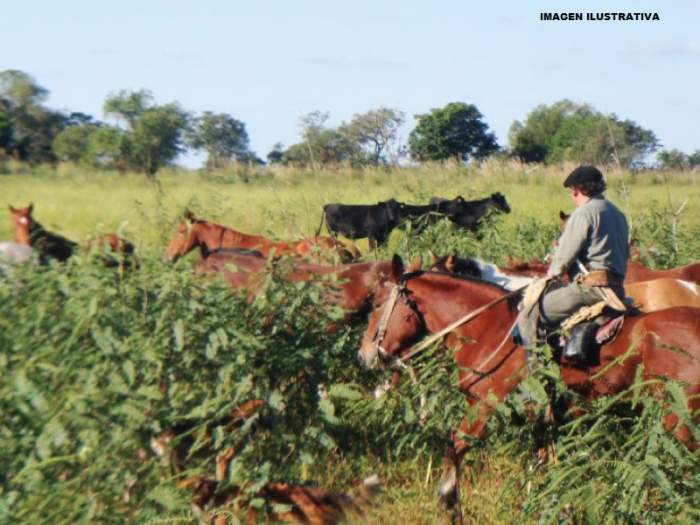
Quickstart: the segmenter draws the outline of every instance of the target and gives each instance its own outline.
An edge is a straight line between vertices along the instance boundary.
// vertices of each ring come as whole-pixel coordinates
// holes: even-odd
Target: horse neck
[[[452,348],[455,361],[460,369],[460,389],[479,398],[492,394],[501,400],[516,387],[520,380],[525,366],[524,353],[517,351],[519,347],[510,339],[510,332],[517,317],[516,301],[503,299],[480,313],[476,317],[450,331],[445,343]],[[503,296],[503,291],[485,283],[452,279],[448,280],[439,274],[427,272],[428,278],[414,283],[410,290],[415,292],[414,299],[429,332],[435,333],[480,307],[485,306]],[[495,382],[483,381],[484,375],[495,378]]]
[[[234,231],[217,224],[203,221],[195,224],[195,242],[193,245],[193,249],[197,247],[201,250],[203,256],[206,256],[210,253],[220,248],[224,247],[224,238],[228,232]]]
[[[472,259],[475,264],[479,267],[481,279],[492,284],[502,287],[506,290],[511,291],[529,285],[534,279],[534,278],[513,273],[508,273],[508,271],[499,267],[494,264],[477,259]]]
[[[504,292],[493,285],[476,280],[458,278],[436,272],[426,272],[417,277],[408,280],[406,284],[425,322],[426,328],[431,333],[437,332],[471,312],[503,296]],[[470,325],[482,325],[484,320],[493,316],[495,311],[499,313],[499,320],[513,321],[518,311],[505,299],[500,305],[495,305],[474,320]]]
[[[485,198],[476,200],[470,202],[470,207],[475,208],[477,213],[481,213],[486,211],[490,207],[495,205],[490,196]]]

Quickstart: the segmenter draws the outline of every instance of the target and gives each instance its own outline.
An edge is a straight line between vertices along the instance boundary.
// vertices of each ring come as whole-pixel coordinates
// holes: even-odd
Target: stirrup
[[[597,323],[593,322],[587,322],[575,325],[571,331],[571,335],[564,348],[563,355],[568,361],[577,362],[585,361],[590,354],[595,340],[595,335],[598,329]]]

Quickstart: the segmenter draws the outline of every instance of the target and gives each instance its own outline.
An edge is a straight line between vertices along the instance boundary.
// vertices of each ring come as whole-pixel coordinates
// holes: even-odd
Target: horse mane
[[[433,269],[429,270],[417,270],[403,274],[400,279],[400,283],[404,283],[409,280],[424,274],[428,275],[441,276],[447,277],[458,281],[469,282],[479,285],[484,285],[489,288],[502,292],[508,292],[508,290],[499,285],[468,274],[456,274],[443,270],[438,270]]]
[[[482,274],[481,269],[478,264],[474,262],[474,259],[467,257],[463,258],[455,254],[441,256],[431,265],[431,269],[435,271],[443,271],[457,275],[469,275],[474,277],[478,277]],[[448,270],[448,263],[451,259],[453,270]]]
[[[441,273],[450,275],[465,280],[470,280],[474,282],[479,282],[493,286],[505,292],[509,292],[513,289],[507,287],[508,283],[501,284],[491,281],[484,277],[484,269],[482,266],[486,265],[493,266],[495,270],[502,273],[501,269],[493,263],[488,263],[480,259],[468,257],[464,258],[456,255],[450,255],[439,258],[431,267],[431,271],[435,273]],[[451,272],[447,267],[446,261],[453,256],[454,268]],[[517,279],[522,277],[503,274],[504,279]],[[524,276],[521,278],[529,278]]]

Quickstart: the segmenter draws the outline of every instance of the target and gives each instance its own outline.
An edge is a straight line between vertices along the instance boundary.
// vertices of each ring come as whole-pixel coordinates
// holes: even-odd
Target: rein
[[[514,296],[529,286],[525,285],[502,296],[472,311],[431,336],[425,340],[419,345],[398,359],[403,362],[414,356],[456,328],[474,319],[486,310],[499,303]],[[508,336],[508,334],[505,340],[497,347],[496,352],[502,347]],[[491,361],[491,355],[485,362]]]
[[[394,358],[394,362],[400,367],[406,367],[406,361],[420,352],[456,328],[472,320],[491,307],[512,297],[524,290],[529,285],[525,285],[502,296],[472,311],[431,336],[403,356]],[[386,334],[388,324],[396,304],[399,295],[404,293],[406,289],[406,281],[416,274],[410,274],[393,286],[390,295],[374,336],[373,342],[378,353],[387,358],[387,352],[382,348],[381,344]],[[510,337],[510,333],[517,322],[517,318],[504,338],[494,351],[473,370],[480,369],[491,361]],[[406,301],[416,315],[421,315]]]

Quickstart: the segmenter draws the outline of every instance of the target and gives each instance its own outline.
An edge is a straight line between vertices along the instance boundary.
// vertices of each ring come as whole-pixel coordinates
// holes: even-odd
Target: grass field
[[[170,426],[192,420],[209,432],[206,444],[216,450],[190,458],[187,472],[211,471],[214,452],[241,439],[244,444],[228,481],[253,486],[279,478],[351,491],[364,476],[377,472],[386,485],[363,518],[351,518],[350,523],[431,524],[444,516],[436,500],[440,459],[447,434],[464,410],[464,399],[453,389],[455,374],[445,356],[417,362],[419,377],[437,411],[420,426],[415,415],[416,386],[403,380],[384,401],[373,400],[369,393],[385,376],[360,372],[353,358],[363,326],[347,327],[331,335],[322,330],[321,321],[338,313],[322,311],[315,287],[272,282],[266,295],[251,306],[218,283],[203,283],[192,278],[188,260],[173,269],[161,262],[165,244],[185,206],[202,216],[241,230],[287,240],[314,234],[324,202],[370,203],[391,198],[424,204],[431,196],[480,198],[498,190],[506,195],[513,212],[490,219],[481,237],[454,230],[444,221],[419,234],[397,230],[377,256],[387,258],[395,251],[406,257],[454,251],[502,262],[509,256],[543,257],[557,234],[559,210],[571,211],[572,204],[561,182],[572,166],[542,168],[495,162],[479,168],[437,165],[389,170],[303,172],[281,169],[208,174],[180,171],[163,172],[154,183],[136,174],[92,173],[66,165],[55,169],[8,166],[0,177],[0,194],[5,205],[35,204],[34,217],[47,228],[79,242],[105,231],[119,231],[135,242],[143,259],[142,270],[123,282],[90,260],[50,269],[28,269],[20,295],[8,283],[0,282],[0,365],[7,380],[0,383],[0,522],[77,523],[196,523],[188,507],[189,494],[173,489],[177,476],[149,451],[148,440]],[[659,403],[645,399],[642,415],[634,418],[604,402],[588,407],[588,416],[557,430],[543,423],[544,405],[538,380],[556,380],[556,369],[546,363],[525,390],[539,404],[526,411],[519,397],[502,406],[488,429],[492,440],[468,453],[463,471],[462,499],[467,523],[628,523],[697,522],[700,505],[700,463],[697,456],[677,446],[662,430]],[[662,267],[700,260],[700,184],[695,173],[608,172],[608,197],[627,213],[647,264]],[[227,434],[214,422],[238,403],[255,398],[267,401],[278,430],[253,438],[249,427]],[[541,465],[536,461],[534,436],[542,427],[560,452],[558,464]],[[330,385],[330,402],[317,399],[317,385]],[[10,239],[9,220],[0,221],[0,239]],[[670,386],[666,397],[677,404],[676,391]]]
[[[566,191],[561,188],[561,181],[572,167],[544,168],[494,163],[480,169],[436,165],[410,169],[353,171],[342,170],[319,173],[300,173],[286,168],[249,174],[247,184],[237,173],[221,173],[210,175],[179,171],[161,173],[155,183],[135,174],[92,173],[70,166],[62,166],[53,171],[38,170],[0,176],[0,185],[3,201],[18,206],[34,201],[36,219],[47,227],[75,240],[83,240],[96,233],[107,231],[122,231],[132,238],[143,252],[152,253],[162,249],[173,225],[185,207],[190,207],[200,215],[249,233],[265,234],[280,239],[300,238],[314,234],[320,220],[322,205],[329,202],[370,203],[394,197],[411,203],[425,203],[431,196],[481,198],[497,190],[505,194],[514,212],[502,219],[505,231],[528,220],[556,224],[559,209],[569,211],[573,208]],[[608,176],[610,188],[607,196],[626,212],[633,225],[654,213],[669,215],[688,200],[680,218],[685,225],[700,224],[700,210],[697,204],[700,193],[700,174],[649,173],[635,174],[611,172]],[[10,238],[9,220],[0,223],[0,238]]]

